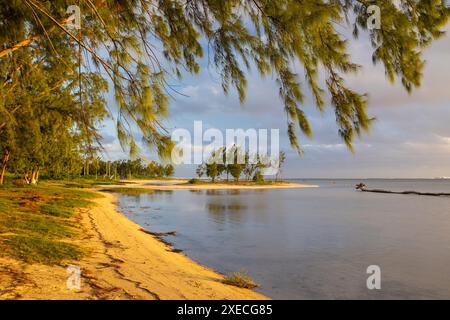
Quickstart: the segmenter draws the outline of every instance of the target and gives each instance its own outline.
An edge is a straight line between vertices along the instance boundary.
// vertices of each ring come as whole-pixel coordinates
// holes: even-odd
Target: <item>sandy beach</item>
[[[104,187],[109,189],[114,188],[141,188],[157,190],[235,190],[246,189],[250,190],[259,189],[276,189],[299,188],[315,188],[319,187],[318,185],[294,183],[282,182],[278,182],[274,184],[262,184],[260,185],[251,183],[247,184],[230,184],[217,182],[213,184],[209,183],[189,184],[187,179],[171,179],[169,180],[129,180],[130,183],[125,185],[109,185]]]
[[[167,299],[268,299],[262,295],[249,290],[238,288],[221,283],[223,276],[196,263],[180,253],[171,252],[171,248],[152,236],[140,231],[140,227],[116,210],[114,195],[104,193],[102,198],[96,199],[97,206],[81,211],[80,218],[85,234],[80,244],[89,250],[89,257],[73,264],[80,266],[82,279],[80,290],[67,290],[67,272],[65,266],[48,266],[36,264],[26,264],[10,259],[0,259],[2,271],[0,281],[3,289],[0,293],[0,298],[31,299],[148,299],[152,300]]]

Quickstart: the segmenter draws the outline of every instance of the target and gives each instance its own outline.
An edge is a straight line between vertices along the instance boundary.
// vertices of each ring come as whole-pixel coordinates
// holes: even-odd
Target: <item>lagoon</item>
[[[222,273],[246,270],[261,287],[256,290],[276,299],[432,299],[450,299],[450,197],[435,197],[362,193],[354,190],[354,184],[364,182],[368,187],[396,190],[438,191],[450,192],[450,180],[296,180],[295,182],[318,184],[321,188],[301,189],[236,190],[191,190],[156,191],[146,194],[132,195],[118,194],[119,208],[131,219],[152,232],[177,231],[177,235],[164,238],[192,259]],[[367,290],[367,267],[377,265],[381,270],[381,290]]]

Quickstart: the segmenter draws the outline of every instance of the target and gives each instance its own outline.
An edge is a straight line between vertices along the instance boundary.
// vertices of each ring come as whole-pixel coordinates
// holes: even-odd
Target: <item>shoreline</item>
[[[261,185],[249,183],[250,184],[234,184],[215,182],[217,183],[208,183],[208,182],[196,184],[187,184],[188,179],[156,180],[127,180],[128,183],[121,185],[99,185],[99,190],[103,189],[124,188],[136,188],[154,190],[242,190],[254,190],[277,189],[315,188],[319,188],[318,185],[295,183],[285,182],[281,182],[274,184],[261,184]]]
[[[82,237],[74,241],[86,249],[87,255],[79,261],[72,261],[64,265],[27,264],[10,258],[0,258],[0,266],[8,272],[0,272],[0,283],[5,284],[5,289],[0,291],[0,299],[41,299],[52,300],[56,299],[79,300],[89,299],[123,300],[134,299],[157,300],[265,300],[270,298],[251,290],[239,288],[222,283],[224,276],[192,260],[182,253],[173,252],[171,248],[156,237],[141,231],[141,226],[128,219],[117,207],[116,198],[113,194],[95,190],[101,197],[94,199],[95,206],[81,209],[75,222],[80,224],[82,231]],[[81,286],[79,290],[67,288],[68,274],[66,269],[70,264],[79,267],[81,272]]]
[[[175,251],[156,236],[143,232],[141,226],[127,218],[125,213],[119,211],[116,196],[111,192],[105,192],[104,188],[135,188],[153,190],[206,190],[211,189],[220,190],[307,188],[319,186],[290,183],[281,183],[264,185],[207,183],[189,185],[185,179],[172,179],[170,180],[129,180],[126,184],[98,186],[90,190],[100,196],[92,200],[96,206],[79,209],[72,222],[80,227],[80,236],[70,241],[83,248],[86,254],[80,261],[67,261],[58,265],[29,264],[12,258],[0,256],[0,299],[89,300],[93,299],[118,300],[135,299],[158,300],[162,299],[193,300],[264,300],[270,298],[252,290],[240,288],[223,283],[224,275],[198,263],[182,253]],[[71,265],[81,269],[81,289],[67,289],[68,273],[66,268]]]
[[[182,253],[172,252],[172,248],[157,238],[141,231],[141,226],[127,218],[125,214],[118,210],[115,196],[104,192],[100,192],[104,197],[98,199],[99,205],[97,209],[90,217],[92,224],[108,247],[107,254],[114,260],[124,261],[120,264],[120,276],[126,276],[127,281],[136,283],[136,288],[147,292],[153,299],[195,299],[268,299],[268,297],[253,291],[228,285],[222,283],[224,276],[192,260]],[[114,240],[119,246],[110,246]]]

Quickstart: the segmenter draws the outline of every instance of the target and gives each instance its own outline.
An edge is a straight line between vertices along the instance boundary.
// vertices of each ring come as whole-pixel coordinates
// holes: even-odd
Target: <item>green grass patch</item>
[[[91,201],[80,199],[58,199],[53,201],[44,203],[40,208],[41,212],[47,214],[58,217],[63,217],[67,218],[71,217],[77,208],[88,207],[94,205]]]
[[[4,225],[8,228],[9,232],[18,233],[26,233],[26,234],[39,237],[39,236],[43,236],[51,238],[69,238],[76,233],[71,226],[61,223],[61,221],[49,219],[45,217],[21,217],[16,215],[7,220]]]
[[[9,207],[9,201],[8,201],[4,199],[0,199],[0,214],[7,212]]]
[[[31,263],[53,264],[60,263],[65,260],[78,260],[83,256],[83,252],[78,246],[71,244],[39,237],[17,236],[13,236],[5,241],[8,247],[7,252],[11,256],[24,261]]]
[[[96,193],[86,190],[81,190],[74,187],[56,184],[45,183],[34,188],[42,195],[44,195],[58,198],[59,197],[71,199],[92,199],[98,197]],[[30,189],[34,187],[29,187]]]
[[[132,182],[127,182],[116,180],[105,180],[85,179],[79,179],[72,181],[64,182],[65,187],[76,188],[91,188],[99,186],[108,185],[122,185],[131,183]]]
[[[80,229],[74,218],[78,208],[91,206],[95,203],[90,201],[99,195],[90,191],[67,187],[58,183],[46,181],[36,186],[29,186],[19,187],[11,185],[0,186],[0,254],[8,256],[32,263],[41,263],[48,264],[59,263],[64,260],[70,260],[79,259],[82,255],[82,250],[79,246],[69,243],[79,237]]]

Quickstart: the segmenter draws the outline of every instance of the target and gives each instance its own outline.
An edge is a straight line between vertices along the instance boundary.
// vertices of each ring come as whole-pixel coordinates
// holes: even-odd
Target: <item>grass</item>
[[[40,209],[42,213],[48,214],[54,216],[67,218],[71,216],[76,208],[92,206],[92,202],[86,200],[80,199],[57,199],[52,202],[47,202],[42,205]]]
[[[75,234],[75,231],[70,226],[64,225],[57,221],[51,220],[45,217],[31,217],[21,218],[14,216],[3,225],[10,230],[7,230],[16,234],[26,234],[32,236],[36,236],[45,235],[51,238],[69,238]]]
[[[40,237],[18,236],[14,236],[6,240],[8,254],[13,257],[30,263],[57,264],[64,260],[79,260],[83,255],[81,248],[72,244]]]
[[[52,182],[44,182],[36,186],[15,187],[10,185],[0,186],[0,255],[15,258],[31,263],[56,264],[68,260],[75,260],[81,258],[84,250],[71,242],[78,238],[80,233],[75,214],[79,208],[93,205],[92,199],[97,196],[95,193],[66,186]]]
[[[78,178],[70,181],[65,181],[65,186],[75,188],[91,188],[102,185],[123,185],[132,182],[126,182],[117,180],[87,179],[82,178]]]
[[[257,285],[252,278],[245,272],[234,272],[228,275],[227,275],[223,281],[223,283],[241,288],[252,289],[258,287],[258,283]]]

